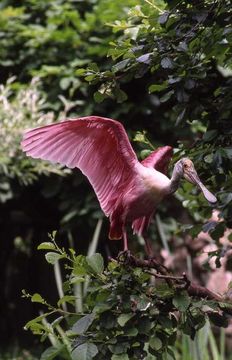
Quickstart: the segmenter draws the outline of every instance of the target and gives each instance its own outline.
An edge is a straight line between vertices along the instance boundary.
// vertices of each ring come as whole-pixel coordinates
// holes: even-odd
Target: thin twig
[[[203,298],[216,301],[220,303],[228,303],[228,305],[232,305],[222,297],[216,294],[205,287],[199,285],[191,282],[187,276],[184,272],[181,277],[179,276],[174,276],[169,273],[167,268],[154,259],[145,260],[137,258],[129,252],[125,252],[127,253],[120,254],[117,260],[125,265],[139,267],[145,269],[144,271],[157,278],[163,279],[167,282],[170,287],[174,287],[176,289],[185,289],[188,293],[191,296],[199,298]],[[218,306],[220,310],[228,314],[232,315],[232,308],[226,308],[222,305],[219,304]],[[148,270],[150,269],[155,269],[156,273]],[[184,284],[180,284],[181,281]],[[122,255],[124,257],[122,260]]]

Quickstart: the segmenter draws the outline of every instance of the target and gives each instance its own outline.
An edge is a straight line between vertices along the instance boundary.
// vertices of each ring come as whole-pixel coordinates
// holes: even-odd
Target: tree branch
[[[185,289],[188,293],[191,296],[199,298],[203,298],[219,302],[223,302],[224,304],[228,303],[228,305],[232,305],[232,304],[222,297],[206,288],[197,284],[191,282],[185,273],[182,274],[182,276],[175,276],[169,273],[168,269],[164,266],[154,259],[145,260],[143,259],[137,258],[129,252],[124,252],[118,256],[118,261],[125,265],[136,267],[144,268],[144,271],[157,278],[163,279],[167,282],[170,287],[174,287],[177,289]],[[228,313],[226,314],[232,315],[232,308],[228,308],[222,307],[219,303],[218,306],[222,311]],[[156,272],[150,271],[148,269],[156,270]]]

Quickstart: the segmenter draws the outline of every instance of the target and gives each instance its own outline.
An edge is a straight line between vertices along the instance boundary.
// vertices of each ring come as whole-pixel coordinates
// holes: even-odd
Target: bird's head
[[[207,189],[201,181],[196,171],[193,163],[190,159],[186,158],[181,158],[175,165],[175,170],[180,177],[184,177],[187,181],[193,184],[198,186],[201,190],[205,198],[211,203],[216,203],[217,201],[216,197]]]

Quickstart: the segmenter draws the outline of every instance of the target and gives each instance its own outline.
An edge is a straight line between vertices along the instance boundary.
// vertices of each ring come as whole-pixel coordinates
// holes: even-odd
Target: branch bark
[[[154,259],[145,260],[143,259],[137,258],[129,252],[119,255],[118,260],[125,265],[143,268],[144,271],[157,278],[164,279],[170,287],[174,287],[177,289],[185,289],[190,296],[212,300],[226,304],[227,303],[231,306],[232,304],[228,302],[228,300],[213,292],[208,289],[207,288],[191,282],[185,273],[181,276],[175,276],[169,273],[168,269],[164,266]],[[232,308],[226,308],[218,303],[218,307],[224,312],[232,316]],[[155,272],[149,270],[155,270]]]

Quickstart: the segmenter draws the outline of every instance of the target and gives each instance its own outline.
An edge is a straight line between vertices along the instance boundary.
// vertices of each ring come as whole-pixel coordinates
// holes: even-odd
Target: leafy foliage
[[[5,86],[0,84],[0,101],[1,107],[0,114],[1,130],[2,144],[0,152],[0,174],[1,178],[0,187],[0,201],[4,202],[13,197],[13,192],[11,188],[9,179],[17,179],[22,185],[30,184],[42,174],[48,175],[52,173],[62,175],[69,171],[60,171],[60,167],[56,167],[46,162],[38,162],[32,159],[25,158],[20,148],[20,142],[22,138],[23,131],[30,128],[49,124],[55,120],[55,113],[51,111],[45,114],[43,110],[46,102],[46,98],[39,88],[40,84],[39,78],[34,78],[26,88],[22,87],[18,89],[19,84],[14,77],[8,80]],[[59,115],[64,116],[65,111]]]
[[[71,249],[67,252],[58,246],[55,240],[52,236],[52,242],[39,245],[40,250],[50,250],[45,255],[46,260],[51,263],[50,258],[53,253],[53,264],[61,259],[67,271],[66,280],[63,285],[64,293],[55,306],[47,303],[39,294],[29,295],[24,290],[24,297],[29,297],[32,301],[46,306],[46,312],[27,323],[25,328],[31,330],[34,334],[42,336],[43,341],[48,336],[53,345],[44,352],[41,358],[45,360],[52,359],[59,355],[61,358],[74,360],[103,359],[121,360],[126,359],[160,359],[175,358],[173,348],[179,331],[194,339],[197,331],[203,327],[208,319],[218,326],[227,327],[227,317],[223,314],[219,314],[218,310],[223,304],[210,300],[193,298],[183,289],[171,287],[163,280],[155,282],[151,280],[151,276],[145,269],[129,266],[112,259],[104,270],[102,256],[97,253],[87,257],[77,254]],[[75,308],[76,297],[73,293],[74,284],[82,284],[83,308],[80,313]],[[64,303],[69,306],[64,310]],[[225,303],[225,307],[232,307]]]
[[[43,86],[47,93],[52,106],[56,111],[60,105],[56,98],[61,92],[71,100],[73,98],[78,99],[78,108],[85,106],[83,112],[91,112],[92,104],[87,107],[86,98],[89,94],[87,87],[79,77],[78,68],[93,61],[99,61],[107,55],[108,44],[113,38],[110,28],[106,24],[116,18],[121,19],[126,15],[128,7],[135,5],[136,0],[128,0],[122,4],[108,0],[81,2],[58,0],[48,2],[44,0],[37,2],[33,0],[26,0],[20,6],[17,1],[7,0],[3,5],[0,16],[1,32],[0,45],[3,50],[0,56],[0,65],[4,70],[6,78],[13,73],[23,82],[28,81],[28,77],[40,76],[43,80]]]

